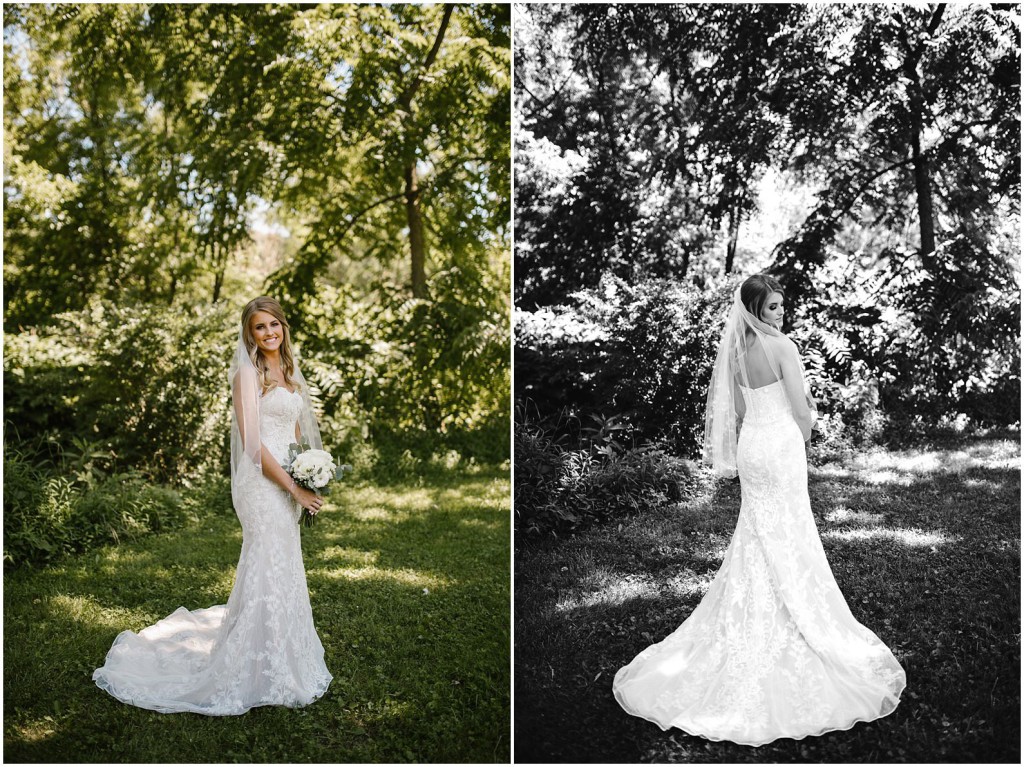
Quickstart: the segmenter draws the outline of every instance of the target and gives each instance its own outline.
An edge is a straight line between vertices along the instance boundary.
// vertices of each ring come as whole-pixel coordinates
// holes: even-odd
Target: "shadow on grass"
[[[659,727],[622,711],[611,696],[613,674],[645,647],[672,632],[697,606],[721,560],[739,514],[739,485],[719,483],[685,504],[584,533],[569,541],[516,542],[516,758],[521,762],[656,761],[747,762],[782,761],[1019,761],[1019,586],[1020,476],[1005,446],[975,445],[952,456],[907,452],[811,471],[811,503],[833,572],[855,616],[891,647],[908,673],[908,690],[898,710],[889,717],[842,732],[799,741],[784,740],[758,748],[711,742]]]
[[[198,527],[70,558],[57,566],[5,576],[5,752],[8,759],[27,761],[506,761],[509,753],[508,496],[507,478],[495,476],[452,477],[436,486],[351,487],[344,491],[339,505],[302,536],[314,617],[334,680],[323,699],[307,709],[259,708],[241,717],[210,718],[192,714],[162,715],[120,704],[94,686],[90,677],[120,629],[138,630],[183,605],[191,609],[225,602],[230,592],[241,541],[237,522],[229,511]]]

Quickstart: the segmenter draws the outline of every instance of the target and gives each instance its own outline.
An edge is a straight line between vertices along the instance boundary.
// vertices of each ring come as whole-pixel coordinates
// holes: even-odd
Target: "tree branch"
[[[411,103],[425,76],[435,61],[446,32],[454,7],[453,3],[446,3],[440,26],[436,35],[433,45],[424,60],[415,79],[400,95],[397,101],[400,107],[406,112],[410,109]]]
[[[909,157],[898,162],[894,163],[879,170],[870,175],[851,195],[844,206],[838,210],[838,215],[830,216],[833,218],[844,215],[848,212],[859,197],[880,177],[898,168],[906,166],[913,162],[913,157]]]

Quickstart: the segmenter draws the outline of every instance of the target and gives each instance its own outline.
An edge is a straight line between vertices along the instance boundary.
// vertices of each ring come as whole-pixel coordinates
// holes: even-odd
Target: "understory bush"
[[[119,472],[82,481],[80,477],[35,463],[29,455],[10,445],[5,445],[3,492],[4,568],[47,562],[67,554],[149,533],[176,528],[195,520],[198,516],[195,507],[184,503],[179,492],[151,481],[135,472]]]
[[[583,430],[584,437],[576,448],[566,448],[567,437],[525,416],[525,405],[518,408],[514,431],[515,479],[514,499],[517,530],[530,534],[566,534],[595,524],[641,512],[682,498],[686,485],[696,476],[693,462],[670,455],[664,446],[653,442],[627,447],[614,438],[619,426],[614,419],[600,419],[597,426]]]
[[[84,445],[111,471],[138,472],[162,482],[187,481],[225,463],[229,415],[226,369],[234,341],[234,315],[225,304],[192,309],[144,306],[122,306],[100,301],[86,311],[59,315],[51,326],[5,335],[4,376],[4,422],[24,449],[36,450],[52,461],[61,461],[63,453]]]
[[[379,284],[373,298],[359,297],[353,292],[324,285],[305,305],[296,338],[302,347],[304,370],[321,404],[322,429],[343,454],[364,452],[367,444],[386,465],[407,452],[419,461],[429,461],[433,455],[453,450],[478,462],[498,463],[508,460],[508,413],[510,408],[509,333],[504,293],[484,275],[453,267],[430,278],[430,300],[411,299],[404,288]]]
[[[1012,266],[1018,245],[980,242],[961,234],[942,241],[926,262],[914,249],[888,248],[876,256],[855,258],[836,252],[813,272],[813,293],[791,308],[794,326],[789,334],[802,350],[811,386],[823,412],[841,416],[854,444],[871,443],[888,431],[891,419],[906,427],[920,417],[923,425],[962,416],[981,426],[1006,426],[1020,422],[1020,290]]]
[[[706,392],[722,326],[733,286],[727,285],[716,291],[702,291],[694,286],[670,280],[651,279],[632,284],[607,274],[596,289],[576,292],[570,305],[543,308],[533,312],[515,311],[516,356],[515,365],[517,396],[529,398],[544,418],[565,410],[578,421],[594,414],[615,412],[633,442],[664,442],[678,455],[698,455],[703,433]]]

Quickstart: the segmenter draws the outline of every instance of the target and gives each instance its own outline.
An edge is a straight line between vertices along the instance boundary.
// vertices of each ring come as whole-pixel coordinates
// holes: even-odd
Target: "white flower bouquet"
[[[322,495],[327,494],[330,490],[329,486],[332,481],[340,481],[346,471],[352,471],[351,465],[337,465],[329,452],[311,448],[307,442],[300,444],[290,444],[288,462],[282,466],[298,485]],[[312,525],[315,514],[304,508],[300,522],[308,527]]]

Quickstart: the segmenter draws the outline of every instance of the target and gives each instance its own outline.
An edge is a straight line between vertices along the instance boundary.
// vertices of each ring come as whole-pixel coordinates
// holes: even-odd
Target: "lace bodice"
[[[295,428],[303,403],[301,395],[298,391],[290,392],[283,387],[277,386],[261,397],[260,418],[260,435],[263,443],[280,463],[287,457],[289,445],[296,442]]]
[[[782,381],[778,380],[768,385],[752,389],[740,387],[746,408],[746,412],[743,419],[744,423],[768,424],[787,419],[792,419],[792,408]]]

